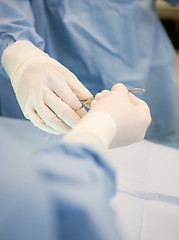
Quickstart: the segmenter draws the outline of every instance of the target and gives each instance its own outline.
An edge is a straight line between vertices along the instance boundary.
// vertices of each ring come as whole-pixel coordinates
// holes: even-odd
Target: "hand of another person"
[[[110,115],[113,120],[115,124],[115,136],[110,144],[112,147],[116,147],[128,145],[132,143],[137,142],[143,139],[145,135],[147,129],[151,121],[151,117],[149,108],[147,104],[142,100],[138,98],[132,94],[128,92],[127,88],[121,84],[117,84],[112,87],[111,91],[105,90],[97,94],[94,101],[93,100],[91,112],[95,111],[99,111],[104,112]]]
[[[68,141],[85,143],[93,146],[96,148],[103,150],[109,147],[119,147],[127,145],[142,140],[151,121],[150,111],[146,103],[128,92],[127,88],[121,84],[116,84],[111,91],[105,90],[97,94],[94,101],[92,102],[91,109],[79,122],[76,127],[72,130],[64,137],[64,141]]]
[[[80,108],[81,104],[79,100],[90,98],[92,95],[82,84],[75,75],[57,61],[50,57],[42,51],[34,46],[30,41],[18,41],[5,50],[2,57],[2,64],[10,78],[18,101],[24,115],[28,119],[30,119],[33,124],[43,130],[53,134],[67,133],[72,128],[73,128],[80,119],[86,112],[85,108],[75,111],[75,110]]]

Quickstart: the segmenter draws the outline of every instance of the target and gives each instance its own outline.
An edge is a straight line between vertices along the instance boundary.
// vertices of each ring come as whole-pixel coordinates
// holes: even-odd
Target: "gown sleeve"
[[[32,43],[43,50],[44,46],[44,42],[42,38],[36,33],[34,25],[34,19],[31,7],[31,2],[28,0],[0,0],[0,59],[1,59],[3,51],[10,45],[16,41],[21,40],[28,40],[32,42]]]
[[[30,144],[25,144],[21,133],[21,138],[16,137],[16,142],[10,132],[6,132],[2,138],[9,139],[8,141],[3,141],[1,146],[0,171],[0,239],[7,240],[58,240],[118,240],[120,239],[116,225],[114,213],[109,206],[110,199],[115,194],[115,176],[113,170],[103,156],[89,146],[76,143],[60,143],[53,138],[46,137],[39,144],[37,140],[33,147],[33,142],[29,141]]]

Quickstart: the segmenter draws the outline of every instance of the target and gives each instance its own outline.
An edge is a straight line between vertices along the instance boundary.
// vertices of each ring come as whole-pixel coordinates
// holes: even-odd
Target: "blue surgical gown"
[[[3,240],[117,240],[121,239],[118,232],[115,222],[114,214],[109,206],[109,202],[115,191],[115,177],[112,169],[103,157],[95,150],[86,145],[72,143],[66,144],[61,144],[58,136],[50,135],[35,128],[26,121],[13,119],[0,118],[0,222],[0,239]]]
[[[5,48],[17,40],[29,40],[37,46],[59,61],[74,73],[85,86],[94,94],[104,89],[110,89],[115,83],[122,82],[128,88],[141,87],[147,90],[145,93],[140,95],[149,105],[153,120],[149,128],[147,135],[147,139],[153,139],[167,141],[171,140],[177,137],[177,127],[179,106],[178,102],[175,52],[160,22],[155,6],[154,0],[55,0],[0,0],[0,57]],[[0,112],[2,116],[18,118],[24,118],[19,107],[12,89],[10,82],[1,69],[0,86]],[[173,4],[179,4],[179,0],[167,0]]]

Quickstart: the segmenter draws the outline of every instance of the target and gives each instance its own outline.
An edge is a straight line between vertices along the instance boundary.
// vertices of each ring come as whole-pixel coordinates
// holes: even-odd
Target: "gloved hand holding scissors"
[[[69,141],[85,143],[89,144],[99,149],[103,150],[109,147],[118,147],[128,145],[135,142],[142,140],[151,121],[150,111],[146,103],[133,95],[127,89],[124,85],[120,84],[116,84],[111,90],[112,91],[105,90],[97,94],[94,101],[92,103],[91,110],[79,122],[76,127],[72,130],[64,137],[64,141]]]
[[[11,81],[13,87],[18,101],[24,115],[28,119],[30,119],[33,124],[41,129],[50,133],[56,134],[65,133],[75,126],[80,119],[86,112],[85,108],[80,108],[81,106],[80,99],[87,99],[91,97],[91,94],[76,77],[75,75],[57,61],[50,57],[45,53],[36,47],[29,41],[17,41],[7,48],[4,52],[2,58],[2,64]]]

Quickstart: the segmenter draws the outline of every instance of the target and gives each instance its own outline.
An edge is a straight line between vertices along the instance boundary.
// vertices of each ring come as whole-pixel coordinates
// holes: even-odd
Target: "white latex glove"
[[[151,121],[150,111],[146,103],[133,95],[121,84],[117,84],[112,88],[111,92],[106,90],[96,95],[95,99],[92,104],[92,107],[88,114],[79,122],[77,126],[64,137],[64,141],[69,141],[85,143],[92,145],[97,148],[103,150],[109,147],[119,147],[127,145],[142,140]]]
[[[36,47],[29,41],[17,41],[5,50],[2,57],[2,65],[10,78],[13,87],[18,101],[24,115],[28,119],[30,119],[33,124],[41,129],[50,133],[56,134],[65,133],[75,126],[80,119],[86,112],[84,108],[76,111],[81,105],[79,99],[81,100],[90,98],[92,95],[82,84],[76,77],[75,75],[57,61],[52,58]]]

